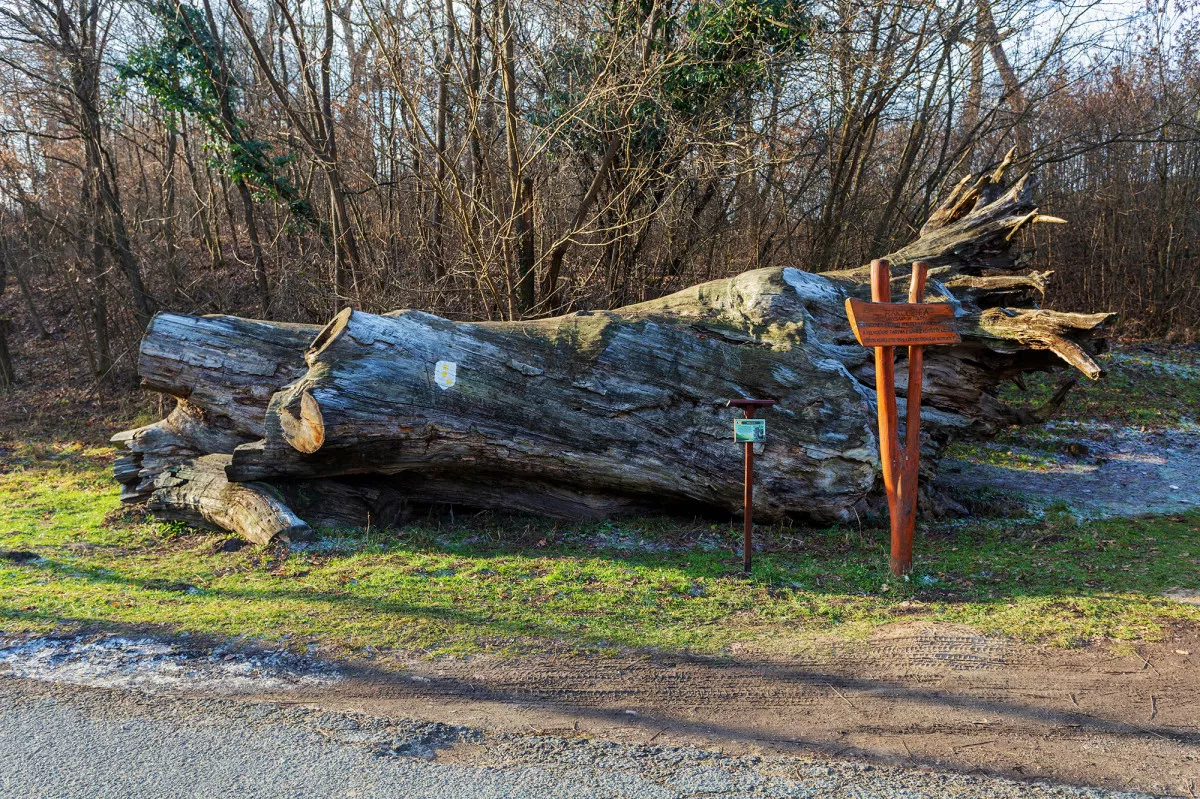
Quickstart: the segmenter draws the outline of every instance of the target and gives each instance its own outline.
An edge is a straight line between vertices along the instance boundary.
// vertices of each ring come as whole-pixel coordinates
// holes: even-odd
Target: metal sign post
[[[891,303],[890,262],[878,258],[871,263],[872,303],[851,298],[846,301],[846,310],[853,332],[861,345],[874,348],[875,370],[882,469],[890,516],[891,540],[890,566],[892,574],[902,576],[911,572],[916,509],[920,438],[919,433],[921,394],[923,378],[923,345],[959,343],[960,338],[956,330],[953,309],[945,303],[922,304],[929,264],[920,261],[913,263],[908,303]],[[900,444],[895,383],[894,346],[908,346],[908,384],[904,445]]]
[[[765,420],[754,420],[756,409],[769,407],[776,404],[776,400],[732,399],[727,402],[727,407],[742,408],[745,419],[735,421],[735,442],[743,442],[745,448],[743,569],[748,575],[751,571],[752,547],[753,465],[753,443],[765,441]]]

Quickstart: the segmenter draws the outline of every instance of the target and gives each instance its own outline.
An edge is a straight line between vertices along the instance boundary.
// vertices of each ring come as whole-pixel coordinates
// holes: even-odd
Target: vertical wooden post
[[[905,440],[902,452],[898,491],[902,524],[898,535],[894,524],[891,563],[891,572],[898,576],[906,575],[912,570],[913,544],[918,493],[920,442],[920,414],[923,379],[923,346],[911,343],[908,347],[908,385],[906,405]],[[913,304],[922,302],[928,271],[927,263],[918,261],[913,264],[908,301]]]
[[[891,567],[893,574],[902,566],[899,557],[904,548],[905,534],[903,528],[899,501],[901,458],[897,428],[898,424],[895,390],[894,359],[894,346],[880,346],[874,348],[875,376],[882,474],[889,508],[891,539]],[[876,303],[891,303],[890,262],[876,258],[871,264],[871,279],[872,301]],[[911,551],[911,536],[906,536],[909,540],[909,551]]]
[[[743,542],[743,569],[748,575],[751,571],[752,554],[753,510],[753,473],[754,455],[752,442],[744,442],[744,509]],[[754,418],[754,410],[751,406],[745,409],[745,418]]]
[[[893,575],[902,576],[911,572],[918,484],[920,441],[920,410],[923,379],[923,345],[957,342],[952,308],[922,305],[928,273],[928,264],[918,261],[913,264],[907,304],[891,304],[890,263],[879,258],[871,262],[872,303],[867,304],[855,299],[847,300],[847,312],[856,336],[863,345],[874,349],[882,473],[889,507],[891,542],[890,568]],[[895,385],[894,347],[907,345],[908,349],[908,386],[904,440],[900,438]]]
[[[743,569],[748,575],[751,571],[752,553],[753,511],[753,475],[754,461],[753,442],[747,441],[744,445],[745,460],[744,465],[744,513],[743,536]],[[741,408],[746,419],[754,419],[757,408],[768,408],[776,404],[775,400],[737,399],[727,401],[727,407],[736,407]]]

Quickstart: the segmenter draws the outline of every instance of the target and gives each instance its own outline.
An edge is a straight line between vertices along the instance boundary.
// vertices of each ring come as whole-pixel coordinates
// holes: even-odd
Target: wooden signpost
[[[920,261],[913,263],[908,303],[891,303],[890,262],[878,259],[871,262],[872,303],[851,298],[846,301],[846,310],[853,332],[861,345],[874,348],[882,468],[890,515],[891,547],[890,567],[893,574],[903,576],[911,572],[917,496],[920,443],[919,427],[923,368],[923,346],[961,342],[955,326],[953,309],[946,303],[922,304],[929,264]],[[895,385],[894,350],[896,346],[908,346],[908,387],[904,444],[900,442]]]
[[[744,444],[745,451],[744,474],[744,525],[743,548],[743,569],[748,575],[751,571],[753,523],[752,519],[753,487],[754,442],[765,442],[765,420],[754,420],[755,410],[768,408],[776,404],[776,400],[744,399],[732,399],[727,402],[727,406],[742,409],[745,418],[735,421],[735,442]]]

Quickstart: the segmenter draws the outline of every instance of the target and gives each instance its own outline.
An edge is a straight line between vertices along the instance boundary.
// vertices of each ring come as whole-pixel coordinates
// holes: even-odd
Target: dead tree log
[[[244,483],[229,482],[225,473],[229,455],[211,454],[199,458],[183,460],[166,468],[157,475],[148,508],[163,518],[184,521],[194,525],[234,532],[252,542],[264,545],[277,538],[284,541],[303,540],[311,537],[312,531],[308,523],[291,510],[278,490],[266,484],[250,482]]]
[[[660,299],[624,308],[512,323],[462,323],[411,310],[378,316],[345,309],[324,327],[162,314],[149,325],[138,363],[146,387],[177,397],[177,407],[166,420],[114,438],[128,450],[115,469],[125,497],[262,540],[297,531],[273,510],[231,519],[213,508],[230,491],[253,490],[336,522],[387,524],[403,517],[410,503],[443,502],[583,518],[677,506],[738,510],[740,462],[730,441],[729,397],[776,398],[768,442],[760,456],[755,512],[768,519],[796,515],[824,521],[848,519],[878,486],[872,357],[854,341],[842,310],[845,297],[870,295],[866,268],[817,275],[790,268],[771,268],[703,284]],[[915,241],[888,256],[900,282],[914,259],[932,263],[925,300],[952,306],[963,343],[929,351],[926,361],[922,460],[931,471],[943,446],[958,436],[988,437],[1008,424],[1043,420],[1051,409],[1009,408],[996,397],[998,384],[1027,372],[1069,366],[1095,379],[1108,314],[1064,314],[1033,308],[1050,274],[1021,274],[1014,233],[1039,218],[1028,177],[1003,187],[1004,166],[958,185]],[[224,464],[225,483],[211,475],[217,463]]]

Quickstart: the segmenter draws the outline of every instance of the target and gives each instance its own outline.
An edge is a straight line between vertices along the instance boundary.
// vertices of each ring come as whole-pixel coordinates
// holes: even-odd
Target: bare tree
[[[46,84],[61,98],[60,121],[72,127],[82,149],[82,207],[92,220],[94,236],[108,247],[129,284],[133,310],[140,324],[147,323],[156,305],[144,284],[140,265],[134,252],[120,197],[120,187],[115,160],[106,141],[102,119],[101,68],[111,29],[117,18],[115,9],[99,0],[51,0],[51,4],[33,3],[0,7],[0,18],[5,23],[4,40],[29,47],[40,53],[41,71],[9,55],[0,55],[0,62],[32,80]],[[95,264],[98,275],[104,273],[99,263]]]
[[[9,306],[41,325],[28,285],[62,296],[81,363],[100,375],[130,367],[125,354],[159,303],[190,311],[228,311],[315,322],[347,302],[376,312],[413,305],[456,318],[513,319],[648,300],[695,282],[782,263],[817,271],[859,265],[909,239],[964,175],[1000,162],[1014,146],[1016,163],[1038,171],[1048,211],[1074,223],[1051,233],[1022,227],[1036,266],[1057,270],[1046,300],[1064,308],[1116,307],[1143,332],[1184,335],[1200,326],[1200,154],[1200,13],[1192,6],[1138,9],[1115,21],[1091,0],[943,0],[917,5],[868,0],[683,0],[421,0],[400,4],[369,0],[149,0],[8,0],[0,9],[0,204],[32,246],[8,261],[25,303]],[[157,94],[131,65],[140,51],[168,62],[181,37],[203,42],[196,73],[179,72],[172,100]],[[212,90],[208,117],[176,100]],[[254,154],[254,174],[234,164],[236,147]]]

